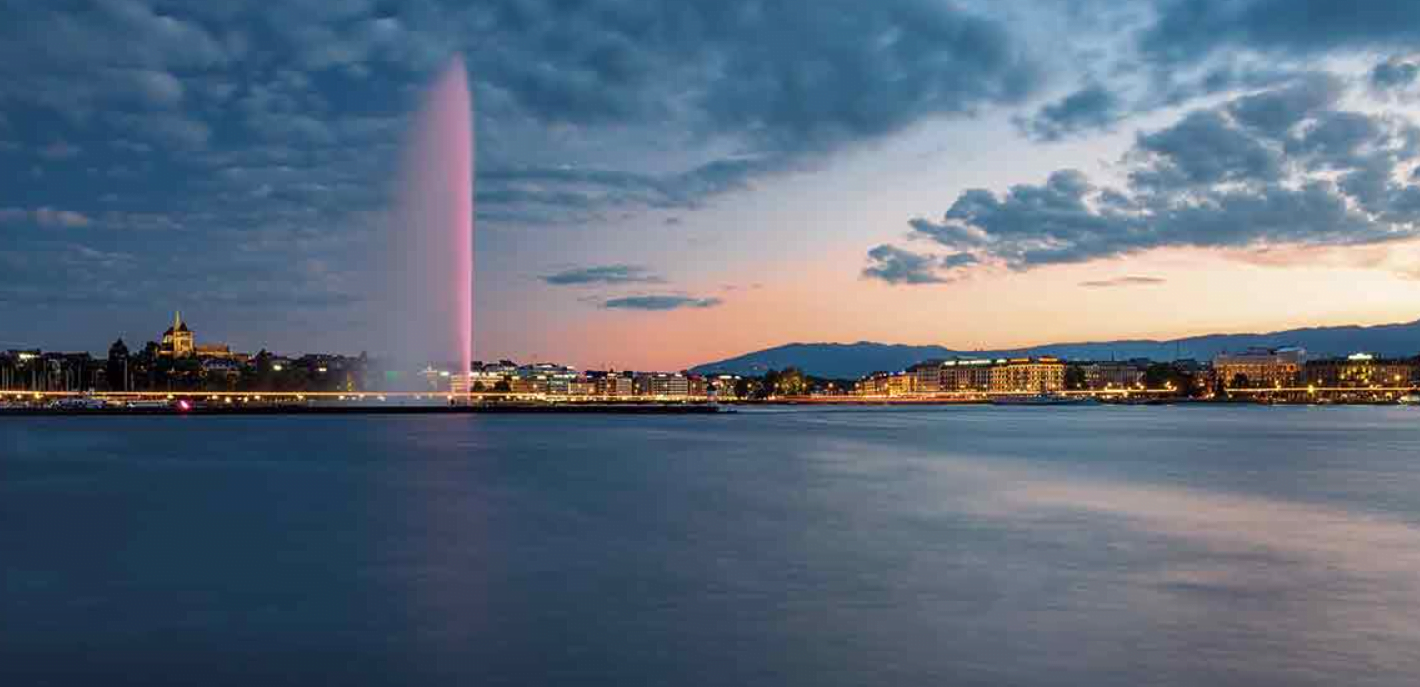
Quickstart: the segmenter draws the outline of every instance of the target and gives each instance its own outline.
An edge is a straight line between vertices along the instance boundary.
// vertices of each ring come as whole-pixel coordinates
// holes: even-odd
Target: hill
[[[897,371],[924,360],[955,357],[998,357],[1032,355],[1052,355],[1074,360],[1124,360],[1134,358],[1172,360],[1177,358],[1210,359],[1222,352],[1243,350],[1249,347],[1301,346],[1314,355],[1329,356],[1364,351],[1387,357],[1408,357],[1420,353],[1420,321],[1396,324],[1305,328],[1263,333],[1214,334],[1166,340],[1146,339],[1046,344],[1027,348],[984,351],[959,351],[940,346],[916,346],[862,341],[855,343],[792,343],[694,367],[693,372],[757,375],[769,370],[794,366],[814,375],[838,378],[854,378],[876,371]]]

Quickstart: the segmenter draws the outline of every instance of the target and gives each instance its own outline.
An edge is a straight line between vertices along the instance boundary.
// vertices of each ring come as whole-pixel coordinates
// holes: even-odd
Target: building
[[[991,389],[991,372],[993,361],[988,359],[967,359],[959,358],[942,362],[939,371],[939,388],[946,392],[983,392]]]
[[[912,392],[919,394],[933,394],[942,391],[942,378],[943,360],[933,360],[916,364],[908,368],[907,374],[912,376]]]
[[[1345,388],[1352,389],[1409,387],[1415,385],[1420,374],[1420,359],[1384,359],[1368,353],[1357,353],[1344,358],[1335,358],[1307,361],[1304,365],[1304,378],[1307,385],[1319,388]]]
[[[130,352],[124,341],[120,338],[111,345],[106,363],[106,379],[108,390],[118,392],[124,392],[133,390],[133,378],[130,368]]]
[[[160,348],[160,355],[175,358],[183,358],[195,355],[195,335],[181,319],[180,312],[175,312],[174,324],[163,333]]]
[[[1081,369],[1084,375],[1085,388],[1091,390],[1123,389],[1136,388],[1142,386],[1144,379],[1144,371],[1139,365],[1132,362],[1097,362],[1080,365]]]
[[[1295,387],[1301,385],[1306,354],[1305,349],[1294,347],[1284,347],[1275,349],[1261,348],[1250,348],[1239,354],[1224,353],[1215,357],[1213,366],[1217,377],[1226,388],[1278,388]]]
[[[1063,361],[1054,357],[1009,359],[992,367],[990,373],[990,390],[994,392],[1021,392],[1044,393],[1064,391],[1065,365]]]
[[[905,372],[900,372],[889,377],[887,394],[891,396],[898,396],[910,394],[915,391],[915,376]]]
[[[674,374],[656,373],[650,379],[650,395],[657,396],[683,397],[689,395],[689,383],[686,376],[678,373]]]
[[[874,372],[858,380],[855,386],[855,390],[858,395],[865,396],[884,396],[888,394],[889,388],[889,382],[892,377],[891,373],[883,372]]]
[[[632,376],[612,371],[588,371],[585,375],[592,385],[592,395],[603,397],[630,396],[634,393]]]
[[[200,358],[229,359],[235,358],[227,344],[197,344],[194,348],[194,354]]]
[[[738,398],[738,389],[741,378],[737,375],[713,375],[707,378],[708,393],[719,399],[733,399]]]

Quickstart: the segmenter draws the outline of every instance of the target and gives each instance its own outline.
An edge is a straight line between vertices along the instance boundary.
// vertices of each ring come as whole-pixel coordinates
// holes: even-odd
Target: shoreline
[[[98,417],[133,416],[243,416],[266,415],[458,415],[481,414],[620,414],[643,415],[697,415],[730,413],[734,410],[708,405],[556,405],[417,406],[258,406],[208,407],[198,406],[185,410],[174,408],[62,408],[20,407],[0,408],[0,417],[68,417],[75,416]]]

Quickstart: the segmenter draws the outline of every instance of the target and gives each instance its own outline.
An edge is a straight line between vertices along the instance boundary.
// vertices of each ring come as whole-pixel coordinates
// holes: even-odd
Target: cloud
[[[54,141],[40,150],[38,154],[46,160],[55,161],[67,160],[77,156],[81,153],[82,149],[78,146],[69,143],[65,141]]]
[[[569,269],[539,277],[545,283],[553,285],[589,285],[593,284],[610,285],[638,283],[664,283],[664,279],[650,272],[647,267],[622,264]]]
[[[1344,84],[1340,78],[1328,73],[1310,73],[1301,76],[1280,87],[1235,99],[1226,108],[1228,114],[1241,125],[1272,136],[1279,136],[1304,119],[1336,104],[1344,94]]]
[[[884,243],[868,251],[869,265],[863,269],[862,274],[865,278],[879,280],[893,285],[906,284],[916,285],[946,283],[948,280],[937,272],[942,266],[941,260],[935,256],[913,252]]]
[[[984,105],[1018,102],[1038,84],[1038,70],[1005,24],[931,0],[883,0],[871,3],[843,0],[764,2],[738,0],[710,3],[625,3],[597,0],[576,5],[507,4],[485,26],[503,38],[496,52],[475,51],[470,57],[474,71],[492,75],[492,88],[519,109],[543,121],[594,124],[625,120],[648,121],[676,115],[696,130],[745,138],[763,151],[824,150],[890,133],[928,116],[965,113]]]
[[[139,114],[120,112],[107,114],[108,119],[115,127],[152,140],[166,147],[173,147],[184,150],[205,148],[213,135],[210,126],[202,121],[182,115],[169,113],[149,113]]]
[[[0,223],[20,223],[31,222],[36,225],[47,228],[81,228],[90,226],[94,223],[91,218],[77,211],[58,209],[50,207],[42,207],[32,210],[14,207],[0,208]]]
[[[1225,48],[1244,49],[1275,55],[1303,57],[1340,49],[1374,49],[1385,46],[1409,46],[1420,40],[1420,6],[1408,0],[1370,0],[1361,8],[1328,0],[1188,0],[1163,3],[1155,21],[1137,36],[1139,50],[1150,60],[1167,65],[1199,61]]]
[[[1378,90],[1387,90],[1407,88],[1415,83],[1420,74],[1420,64],[1396,57],[1392,57],[1377,64],[1369,74],[1369,79],[1372,86]]]
[[[87,227],[93,224],[92,220],[84,214],[78,212],[47,207],[41,207],[33,211],[34,221],[41,226],[46,227],[73,228],[80,228]]]
[[[1121,117],[1123,105],[1118,95],[1099,84],[1091,84],[1066,96],[1061,100],[1044,106],[1033,116],[1028,119],[1017,119],[1017,125],[1027,136],[1042,141],[1057,141],[1076,133],[1107,128]]]
[[[1199,110],[1191,113],[1175,125],[1153,133],[1139,136],[1132,152],[1137,156],[1147,157],[1151,163],[1136,172],[1132,180],[1135,184],[1159,187],[1172,187],[1188,185],[1207,185],[1246,180],[1278,181],[1283,173],[1281,151],[1234,125],[1224,113],[1214,110]]]
[[[1079,286],[1089,288],[1106,288],[1136,286],[1146,286],[1164,284],[1167,280],[1162,278],[1141,276],[1126,276],[1108,279],[1085,281],[1080,283]]]
[[[665,311],[681,309],[701,309],[719,306],[723,303],[722,299],[713,297],[705,298],[698,298],[676,295],[644,295],[614,298],[606,300],[602,303],[602,307],[610,309],[622,309],[652,311]]]
[[[1420,229],[1420,187],[1406,178],[1420,156],[1420,128],[1400,116],[1336,110],[1337,91],[1328,79],[1311,78],[1185,114],[1176,124],[1141,134],[1123,158],[1128,183],[1121,188],[1097,185],[1079,170],[1057,170],[1041,185],[1019,184],[1000,194],[981,188],[962,192],[940,220],[914,219],[909,222],[915,236],[1017,269],[1124,255],[1165,246],[1240,248],[1280,245],[1351,246],[1389,242],[1416,236]],[[930,277],[893,262],[882,269],[899,279]]]

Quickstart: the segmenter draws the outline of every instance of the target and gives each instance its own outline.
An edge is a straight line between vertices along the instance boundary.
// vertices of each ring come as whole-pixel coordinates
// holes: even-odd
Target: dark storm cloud
[[[1146,286],[1163,284],[1167,281],[1162,278],[1138,276],[1127,276],[1101,280],[1095,280],[1080,282],[1079,286],[1089,288],[1107,288],[1137,286]]]
[[[1420,149],[1420,131],[1405,118],[1333,109],[1339,97],[1324,80],[1307,85],[1290,85],[1185,114],[1176,124],[1138,136],[1132,149],[1124,155],[1129,182],[1125,188],[1097,187],[1079,170],[1055,171],[1043,185],[1017,184],[1001,194],[978,188],[961,193],[939,221],[917,218],[909,222],[915,234],[944,246],[1016,269],[1118,256],[1166,246],[1237,247],[1278,244],[1351,245],[1382,242],[1420,235],[1420,189],[1412,175]]]
[[[547,284],[562,286],[573,285],[610,285],[640,283],[663,283],[664,279],[654,274],[648,268],[641,266],[620,264],[569,269],[538,277]]]
[[[1306,56],[1337,49],[1356,48],[1371,50],[1384,46],[1411,45],[1420,37],[1420,4],[1407,0],[1372,0],[1356,3],[1327,0],[1173,0],[1162,3],[1156,20],[1139,35],[1138,44],[1142,53],[1153,61],[1173,64],[1197,61],[1225,48],[1238,48],[1285,55]]]
[[[1056,102],[1045,105],[1033,116],[1028,119],[1018,121],[1018,126],[1028,135],[1041,141],[1056,141],[1081,131],[1105,129],[1120,118],[1123,105],[1118,95],[1099,84],[1092,84],[1070,94]]]
[[[843,149],[870,142],[936,116],[968,116],[995,106],[1018,104],[1035,92],[1042,72],[1008,24],[937,0],[818,0],[687,2],[676,0],[492,0],[476,3],[435,0],[284,0],[278,3],[187,0],[93,0],[85,2],[0,1],[0,174],[0,205],[24,214],[24,224],[64,228],[97,250],[114,252],[126,232],[145,231],[145,274],[120,292],[131,302],[176,291],[225,303],[301,290],[312,307],[346,302],[359,275],[345,260],[377,221],[368,215],[386,206],[405,124],[419,87],[452,52],[465,53],[474,86],[479,140],[478,219],[482,226],[602,223],[647,209],[689,212],[774,174],[815,168]],[[63,252],[35,243],[43,232],[11,232],[19,236],[8,249],[57,266]],[[63,270],[35,270],[6,278],[39,294],[63,284]],[[319,270],[254,276],[254,268],[273,255],[294,265],[324,264]]]
[[[609,309],[619,309],[653,311],[667,311],[681,309],[701,309],[719,306],[724,302],[720,299],[712,297],[708,298],[698,298],[676,295],[645,295],[613,298],[603,302],[602,307]]]
[[[814,0],[700,2],[596,0],[584,3],[498,2],[487,16],[488,26],[517,39],[503,43],[512,49],[472,57],[476,66],[487,58],[496,86],[526,111],[544,120],[586,123],[679,116],[703,131],[746,137],[765,150],[822,149],[889,133],[927,116],[966,112],[983,105],[1020,100],[1036,85],[1037,73],[1004,25],[931,0]]]

